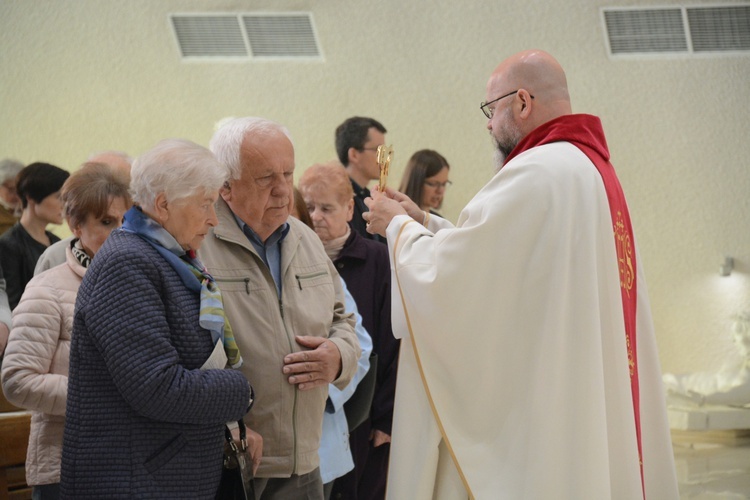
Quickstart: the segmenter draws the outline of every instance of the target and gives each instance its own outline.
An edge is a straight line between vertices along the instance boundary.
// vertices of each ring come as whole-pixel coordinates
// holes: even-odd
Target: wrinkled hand
[[[377,429],[372,429],[370,436],[370,440],[372,441],[373,447],[377,448],[382,445],[391,442],[391,436]]]
[[[334,381],[341,371],[341,355],[338,348],[333,342],[326,338],[310,336],[295,336],[298,344],[311,350],[292,353],[285,356],[284,361],[283,373],[289,375],[288,380],[289,384],[296,384],[300,390],[309,390],[322,385],[326,385]]]
[[[387,187],[385,193],[380,193],[376,186],[371,193],[373,196],[365,199],[365,203],[368,207],[369,211],[362,214],[363,219],[367,222],[367,232],[373,234],[378,234],[385,237],[385,232],[391,221],[395,216],[405,214],[410,215],[408,210],[404,206],[416,205],[405,195]],[[420,212],[417,206],[417,211]]]
[[[252,461],[253,467],[253,476],[256,473],[262,459],[262,453],[263,439],[261,435],[249,428],[246,428],[246,437],[248,448]],[[235,427],[231,432],[234,440],[238,447],[241,446],[239,432],[239,428]]]

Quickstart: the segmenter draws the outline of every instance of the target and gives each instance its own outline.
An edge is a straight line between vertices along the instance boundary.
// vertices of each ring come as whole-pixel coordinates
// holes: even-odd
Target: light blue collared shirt
[[[355,330],[361,349],[356,372],[349,384],[342,390],[337,389],[334,385],[329,384],[328,398],[323,418],[322,433],[319,450],[321,478],[324,484],[328,483],[352,470],[354,465],[349,444],[348,424],[344,410],[344,404],[353,394],[358,384],[368,371],[370,366],[369,359],[372,348],[372,339],[362,324],[362,320],[354,300],[347,288],[343,279],[340,280],[345,294],[345,310],[354,314],[356,322]]]
[[[278,298],[281,298],[282,287],[281,272],[281,243],[288,233],[290,229],[289,224],[286,222],[270,235],[265,242],[261,241],[260,237],[243,221],[235,214],[233,213],[235,219],[240,228],[246,236],[270,271],[276,285]]]

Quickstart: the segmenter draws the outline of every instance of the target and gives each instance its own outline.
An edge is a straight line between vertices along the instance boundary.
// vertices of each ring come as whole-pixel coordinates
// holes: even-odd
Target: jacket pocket
[[[306,273],[299,273],[294,275],[296,279],[300,290],[311,287],[315,287],[332,283],[331,277],[327,270],[322,270]]]
[[[165,443],[145,461],[144,466],[147,471],[152,474],[158,470],[174,458],[176,454],[180,452],[189,443],[183,434],[178,434]]]

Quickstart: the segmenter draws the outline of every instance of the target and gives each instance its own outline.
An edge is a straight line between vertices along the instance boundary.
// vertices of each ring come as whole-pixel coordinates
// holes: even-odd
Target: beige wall
[[[94,150],[121,149],[137,155],[164,137],[186,137],[206,146],[216,121],[226,116],[261,115],[287,124],[296,139],[298,174],[309,164],[334,158],[333,128],[345,118],[355,114],[376,116],[389,128],[388,140],[397,150],[392,173],[396,180],[413,150],[429,147],[442,152],[452,164],[452,187],[443,211],[451,220],[490,176],[492,148],[477,104],[483,99],[486,79],[499,61],[518,50],[535,47],[553,52],[567,70],[575,110],[602,117],[614,162],[627,194],[646,271],[664,371],[712,370],[735,352],[729,336],[731,315],[750,307],[750,185],[749,164],[750,56],[612,61],[607,55],[599,10],[600,6],[650,5],[644,2],[583,0],[504,2],[493,1],[313,0],[238,1],[222,0],[0,0],[0,114],[4,124],[0,139],[0,157],[10,156],[29,162],[42,159],[73,170]],[[182,63],[166,16],[173,12],[203,12],[210,8],[214,12],[267,11],[313,11],[325,62]],[[736,273],[727,279],[716,273],[725,253],[736,257]],[[658,5],[690,5],[694,3],[659,0]]]

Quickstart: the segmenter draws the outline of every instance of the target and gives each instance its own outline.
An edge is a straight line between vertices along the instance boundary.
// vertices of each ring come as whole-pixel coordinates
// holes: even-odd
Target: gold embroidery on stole
[[[635,274],[634,274],[632,258],[633,254],[632,242],[626,228],[621,212],[618,210],[614,228],[614,232],[620,279],[620,286],[630,298],[630,291],[632,290]]]

